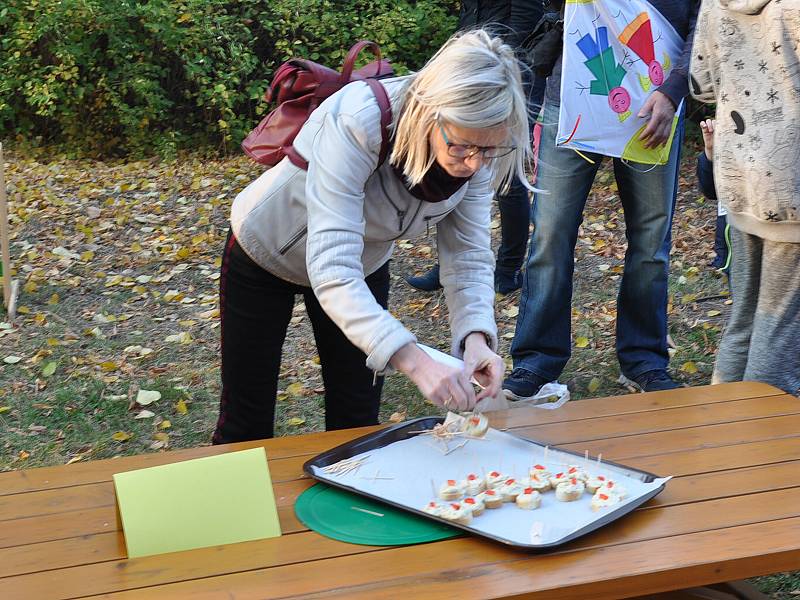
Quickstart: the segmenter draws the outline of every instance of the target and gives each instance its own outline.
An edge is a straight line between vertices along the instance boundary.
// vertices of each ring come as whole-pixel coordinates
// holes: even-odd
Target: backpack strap
[[[383,85],[373,78],[368,78],[363,80],[371,89],[376,99],[380,109],[381,145],[378,163],[378,168],[384,163],[388,155],[390,138],[389,133],[389,126],[392,120],[392,113],[391,104],[387,93]],[[294,165],[304,170],[308,170],[308,163],[295,149],[293,145],[282,147],[282,150]]]
[[[385,88],[380,82],[372,78],[368,78],[364,80],[370,87],[378,103],[381,112],[380,123],[382,140],[378,163],[379,168],[384,163],[388,155],[390,135],[389,134],[389,127],[392,121],[392,110],[389,98]]]

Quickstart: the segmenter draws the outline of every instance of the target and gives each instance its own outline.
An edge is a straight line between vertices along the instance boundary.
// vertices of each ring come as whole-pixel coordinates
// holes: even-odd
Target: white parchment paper
[[[553,490],[545,491],[541,507],[533,510],[522,510],[513,503],[504,503],[501,509],[487,509],[467,526],[474,531],[505,539],[514,544],[543,545],[555,543],[606,515],[620,506],[635,501],[668,481],[668,476],[646,484],[639,473],[603,463],[598,467],[595,461],[549,449],[545,460],[545,447],[491,428],[483,440],[469,440],[465,446],[445,455],[428,435],[419,435],[355,456],[368,458],[357,471],[341,475],[326,474],[319,467],[312,467],[316,476],[419,511],[431,500],[438,500],[439,486],[447,479],[463,480],[469,472],[481,475],[495,470],[517,479],[527,478],[529,466],[542,463],[553,473],[563,471],[567,465],[576,465],[587,469],[591,475],[604,475],[626,488],[628,495],[619,506],[595,512],[590,508],[591,494],[585,492],[581,499],[573,502],[557,502]],[[450,441],[450,447],[455,447],[460,441]]]

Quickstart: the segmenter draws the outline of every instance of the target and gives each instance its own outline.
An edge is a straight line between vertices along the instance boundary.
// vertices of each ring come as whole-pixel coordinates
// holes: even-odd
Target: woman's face
[[[507,126],[501,125],[489,128],[477,129],[464,128],[444,122],[433,126],[429,139],[432,151],[438,164],[450,175],[454,177],[470,177],[478,171],[484,162],[489,162],[480,151],[469,157],[456,157],[450,155],[448,145],[459,145],[484,148],[510,145]]]

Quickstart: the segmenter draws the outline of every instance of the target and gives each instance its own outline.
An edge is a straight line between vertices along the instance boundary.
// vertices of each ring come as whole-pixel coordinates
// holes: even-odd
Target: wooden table
[[[386,548],[353,545],[328,539],[306,529],[292,513],[296,496],[312,484],[300,467],[311,456],[375,428],[281,438],[264,442],[201,448],[0,474],[0,599],[71,598],[106,594],[110,597],[160,599],[316,597],[357,599],[398,598],[617,598],[644,595],[800,568],[800,400],[761,383],[739,383],[571,402],[559,410],[519,409],[493,414],[492,425],[540,441],[617,461],[658,474],[676,476],[661,494],[629,516],[548,554],[528,554],[468,536],[417,546]],[[284,535],[279,538],[129,560],[118,525],[111,476],[116,472],[264,445],[267,450]],[[682,593],[654,596],[660,598],[687,597]],[[220,518],[237,507],[221,507]]]

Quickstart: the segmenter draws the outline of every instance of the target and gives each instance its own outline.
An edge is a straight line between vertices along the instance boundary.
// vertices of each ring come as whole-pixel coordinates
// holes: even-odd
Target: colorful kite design
[[[559,117],[556,144],[561,147],[648,164],[664,164],[668,159],[672,142],[672,136],[666,145],[658,148],[645,148],[639,137],[648,125],[650,115],[641,111],[650,95],[666,81],[670,67],[669,57],[680,55],[685,42],[660,12],[645,0],[565,0],[564,26]],[[678,120],[677,115],[673,123],[673,133]],[[682,113],[682,104],[676,114]]]
[[[648,66],[648,77],[639,75],[639,83],[645,91],[649,91],[651,84],[659,86],[665,81],[665,72],[670,66],[669,56],[664,52],[664,66],[655,59],[655,51],[650,16],[645,12],[641,12],[632,22],[628,24],[619,36],[619,40],[636,54]]]
[[[607,96],[610,109],[619,115],[619,120],[623,121],[631,115],[630,108],[631,98],[629,93],[621,84],[626,74],[626,70],[617,62],[613,50],[609,45],[607,27],[599,27],[597,31],[597,41],[589,34],[584,35],[576,44],[586,58],[585,65],[591,71],[595,78],[590,84],[590,94]]]

